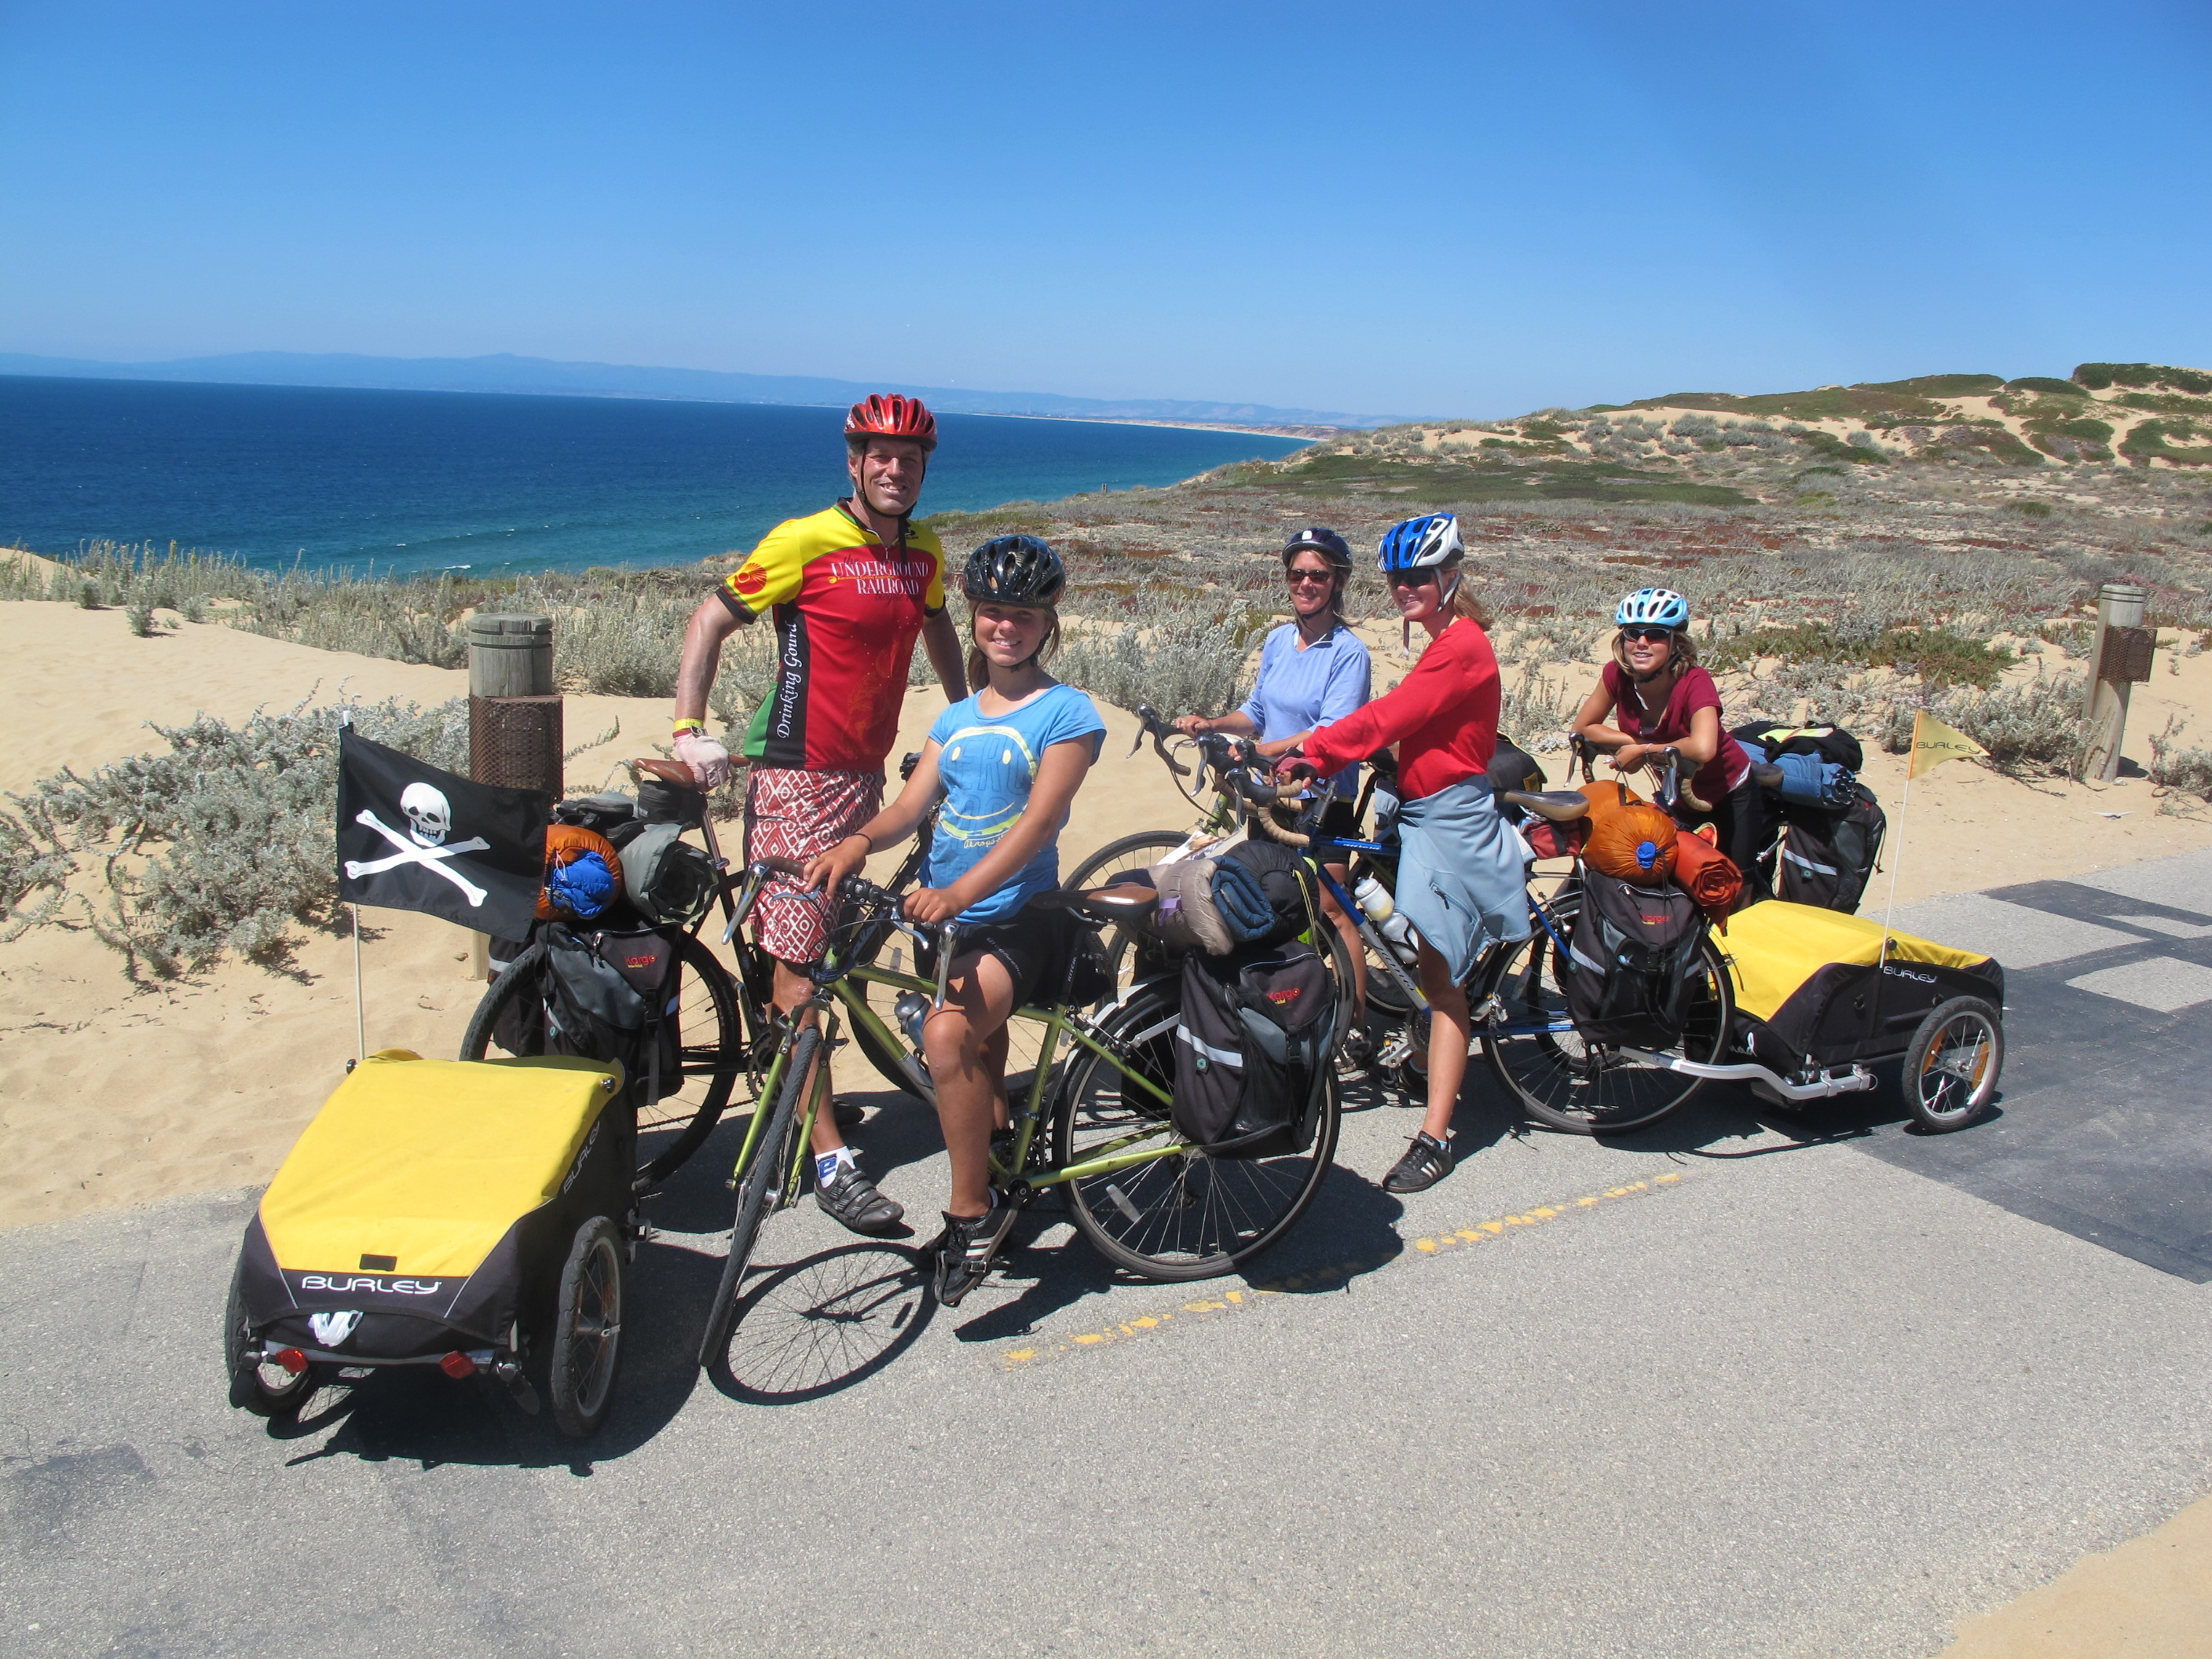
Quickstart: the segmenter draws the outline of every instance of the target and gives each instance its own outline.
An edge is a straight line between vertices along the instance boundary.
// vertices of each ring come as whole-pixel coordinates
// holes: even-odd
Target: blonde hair
[[[1698,653],[1694,641],[1685,629],[1670,631],[1668,666],[1677,676],[1698,665]],[[1626,629],[1617,630],[1612,647],[1613,660],[1625,672],[1632,672],[1626,654]]]
[[[1450,614],[1454,619],[1464,618],[1487,630],[1492,624],[1492,616],[1474,592],[1468,579],[1468,567],[1462,560],[1449,567],[1457,574],[1458,582],[1449,602]]]

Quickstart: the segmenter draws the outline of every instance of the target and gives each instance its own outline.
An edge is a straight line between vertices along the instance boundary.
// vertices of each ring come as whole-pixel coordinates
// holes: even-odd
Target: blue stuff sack
[[[586,851],[570,861],[549,870],[545,881],[545,893],[555,905],[580,919],[596,918],[606,909],[618,890],[618,884],[603,856],[595,851]]]
[[[1240,944],[1270,936],[1276,926],[1278,917],[1258,875],[1238,861],[1225,858],[1212,860],[1211,891],[1218,913],[1234,941]]]

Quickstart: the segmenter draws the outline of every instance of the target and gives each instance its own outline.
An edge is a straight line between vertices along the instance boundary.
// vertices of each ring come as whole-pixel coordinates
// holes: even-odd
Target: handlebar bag
[[[1276,948],[1245,946],[1218,957],[1193,951],[1182,963],[1181,1007],[1175,1032],[1174,1124],[1182,1133],[1213,1157],[1250,1158],[1301,1152],[1310,1144],[1317,1108],[1329,1080],[1337,988],[1322,959],[1302,943]]]
[[[1583,884],[1583,902],[1568,934],[1566,957],[1561,962],[1569,1014],[1578,1034],[1591,1042],[1665,1049],[1679,1040],[1685,1027],[1703,927],[1701,912],[1688,894],[1673,885],[1648,886],[1594,874]]]

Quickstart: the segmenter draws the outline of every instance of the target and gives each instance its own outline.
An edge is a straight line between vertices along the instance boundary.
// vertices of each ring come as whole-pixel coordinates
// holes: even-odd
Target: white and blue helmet
[[[1678,631],[1686,627],[1692,616],[1688,601],[1680,593],[1665,588],[1649,587],[1638,590],[1623,599],[1616,609],[1615,621],[1617,627],[1656,626]]]
[[[1378,568],[1385,573],[1448,565],[1459,560],[1465,553],[1456,516],[1448,514],[1437,514],[1405,520],[1393,526],[1382,538],[1378,550]]]

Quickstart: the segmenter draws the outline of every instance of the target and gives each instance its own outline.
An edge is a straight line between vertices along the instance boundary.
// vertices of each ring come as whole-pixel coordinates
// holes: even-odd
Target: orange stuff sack
[[[1727,918],[1741,896],[1744,880],[1739,867],[1714,845],[1715,832],[1710,825],[1695,831],[1677,835],[1674,879],[1724,933]]]
[[[1607,876],[1639,886],[1657,887],[1668,884],[1675,866],[1679,833],[1671,817],[1660,808],[1638,800],[1594,813],[1595,819],[1583,853],[1584,862]]]
[[[599,856],[611,880],[611,893],[598,909],[587,912],[573,905],[559,902],[550,889],[541,889],[536,912],[539,919],[590,920],[605,908],[607,903],[623,892],[623,878],[619,854],[610,841],[595,831],[580,826],[556,823],[548,825],[545,839],[545,871],[549,884],[556,872],[592,854]]]

